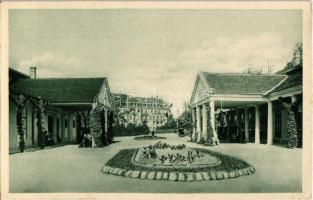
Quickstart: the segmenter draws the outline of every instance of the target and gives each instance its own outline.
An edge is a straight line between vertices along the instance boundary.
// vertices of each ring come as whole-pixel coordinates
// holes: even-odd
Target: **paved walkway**
[[[157,181],[134,179],[105,174],[100,171],[103,165],[121,149],[137,147],[155,143],[157,141],[141,141],[135,140],[131,137],[121,137],[114,139],[118,142],[104,148],[80,148],[76,145],[71,145],[50,149],[45,149],[32,152],[19,153],[10,155],[10,192],[114,192],[138,192],[151,193],[155,192],[164,193],[168,192],[177,193],[195,193],[202,192],[206,193],[251,192],[255,193],[260,192],[301,192],[301,161],[302,149],[291,149],[275,146],[248,144],[223,144],[213,147],[204,147],[212,150],[224,153],[241,158],[253,165],[256,169],[256,174],[232,179],[216,181],[190,182],[181,182]],[[173,144],[185,143],[190,146],[200,146],[186,141],[190,138],[181,138],[174,134],[161,134],[168,138],[165,142]]]

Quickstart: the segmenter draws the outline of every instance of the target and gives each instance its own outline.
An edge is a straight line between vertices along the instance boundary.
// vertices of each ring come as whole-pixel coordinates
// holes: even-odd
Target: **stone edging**
[[[195,173],[185,172],[173,172],[151,171],[150,172],[144,171],[140,171],[126,170],[118,168],[113,168],[108,166],[104,166],[102,169],[103,174],[104,173],[127,177],[132,178],[136,178],[154,180],[158,180],[179,181],[183,182],[196,181],[219,180],[224,179],[235,178],[241,176],[253,174],[255,171],[254,167],[248,167],[243,169],[231,171],[231,172],[222,171],[214,172],[199,172]]]

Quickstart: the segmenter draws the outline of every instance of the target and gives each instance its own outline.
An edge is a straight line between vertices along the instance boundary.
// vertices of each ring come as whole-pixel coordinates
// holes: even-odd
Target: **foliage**
[[[216,152],[204,149],[194,149],[195,151],[199,151],[200,154],[203,153],[209,154],[216,157],[221,160],[221,164],[214,166],[197,167],[183,168],[175,168],[171,167],[165,168],[159,168],[156,166],[152,167],[137,165],[132,162],[132,156],[136,153],[137,149],[125,149],[121,150],[112,158],[105,164],[111,167],[118,168],[126,170],[130,170],[149,171],[147,172],[153,171],[157,171],[157,170],[165,172],[202,172],[207,171],[205,172],[214,171],[231,171],[245,168],[250,166],[248,163],[240,159],[223,154]]]
[[[193,127],[194,125],[193,126],[192,115],[192,110],[190,106],[191,105],[187,105],[186,108],[183,113],[179,116],[178,121],[178,125],[180,128],[184,128],[185,129],[189,132],[192,132]]]
[[[251,74],[260,75],[265,74],[261,68],[249,67],[247,68],[242,72],[246,74]]]
[[[167,118],[167,119],[166,123],[162,126],[157,127],[157,130],[162,130],[176,128],[177,126],[176,120],[174,118],[173,114],[169,114]]]
[[[97,147],[100,147],[104,145],[103,142],[105,138],[101,138],[101,136],[103,136],[102,132],[103,126],[102,128],[103,124],[102,118],[103,114],[102,111],[97,109],[92,109],[90,113],[90,132],[92,136],[93,137]]]
[[[144,123],[140,125],[136,125],[131,123],[126,126],[120,126],[122,125],[117,126],[113,126],[113,131],[116,136],[131,136],[142,135],[146,135],[150,133],[149,127]]]
[[[286,126],[287,126],[288,138],[288,148],[294,148],[298,147],[298,138],[297,127],[295,119],[295,115],[293,111],[290,110],[287,115]]]
[[[143,135],[145,136],[140,136],[133,138],[136,140],[155,140],[162,139],[166,139],[166,137],[153,136],[147,135]]]
[[[215,145],[212,143],[214,143],[213,139],[214,135],[213,129],[212,127],[210,118],[211,118],[210,106],[206,106],[207,111],[208,109],[207,115],[208,113],[207,122],[207,134],[205,139],[204,137],[204,143],[208,145]]]

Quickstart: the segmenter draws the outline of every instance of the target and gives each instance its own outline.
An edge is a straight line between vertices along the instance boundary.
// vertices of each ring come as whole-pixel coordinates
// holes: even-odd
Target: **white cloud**
[[[81,67],[81,64],[79,59],[72,57],[67,57],[58,53],[54,53],[50,52],[46,51],[48,52],[44,52],[42,54],[34,56],[31,59],[27,60],[23,60],[18,63],[17,69],[26,73],[28,73],[29,67],[33,66],[37,67],[37,74],[41,77],[62,77],[69,76],[75,72]]]

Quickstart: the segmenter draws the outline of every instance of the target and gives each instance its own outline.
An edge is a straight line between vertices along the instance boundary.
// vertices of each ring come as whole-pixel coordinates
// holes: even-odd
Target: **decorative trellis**
[[[106,144],[103,144],[103,138],[101,137],[105,137],[106,140],[106,136],[103,129],[103,110],[96,109],[92,109],[90,113],[90,132],[92,136],[94,139],[95,143],[97,147],[101,147],[102,146]]]
[[[207,111],[207,131],[206,138],[204,138],[205,142],[205,144],[210,145],[214,145],[214,139],[213,141],[214,134],[213,129],[211,123],[211,119],[210,106],[205,104],[204,109],[207,109],[208,113]]]
[[[45,146],[46,141],[45,140],[45,135],[47,134],[46,125],[46,109],[48,105],[48,101],[41,99],[32,99],[33,105],[35,105],[36,109],[35,113],[36,113],[37,122],[38,134],[38,145],[42,147]]]
[[[16,122],[18,137],[19,135],[19,148],[20,152],[23,152],[25,148],[25,135],[26,131],[25,127],[26,121],[25,104],[27,104],[29,100],[29,98],[26,98],[23,94],[16,96],[18,97],[11,95],[9,96],[13,103],[17,106],[16,117],[17,124]]]
[[[23,152],[25,148],[25,138],[26,128],[25,130],[26,118],[25,105],[30,102],[34,105],[36,109],[35,113],[36,113],[39,142],[38,140],[39,146],[44,146],[45,144],[45,134],[47,133],[46,128],[46,118],[45,120],[46,109],[48,102],[44,100],[37,98],[35,98],[27,97],[21,94],[17,96],[15,95],[10,94],[10,98],[17,108],[16,118],[17,122],[16,124],[17,126],[17,131],[19,138],[19,148],[20,152]]]

